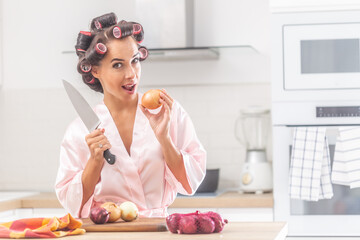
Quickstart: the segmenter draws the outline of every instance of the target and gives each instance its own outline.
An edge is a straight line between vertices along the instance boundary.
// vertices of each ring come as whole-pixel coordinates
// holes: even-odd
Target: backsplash
[[[59,155],[60,143],[67,125],[77,116],[63,89],[2,89],[0,93],[0,131],[2,136],[0,140],[0,190],[26,190],[53,191],[55,179],[59,162]],[[184,108],[190,116],[195,126],[198,136],[208,153],[207,168],[221,168],[219,189],[237,187],[239,182],[239,172],[245,157],[245,150],[237,141],[234,136],[234,123],[240,109],[252,105],[258,105],[270,107],[270,83],[200,86],[164,86],[167,90]],[[101,95],[92,92],[87,89],[80,90],[93,105],[101,99]],[[142,93],[149,88],[141,88]]]

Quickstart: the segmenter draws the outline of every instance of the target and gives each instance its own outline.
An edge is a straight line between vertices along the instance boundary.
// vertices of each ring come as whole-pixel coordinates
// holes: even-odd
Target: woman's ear
[[[92,66],[92,68],[91,72],[94,77],[99,79],[99,74],[100,76],[99,71],[99,67],[97,66]]]

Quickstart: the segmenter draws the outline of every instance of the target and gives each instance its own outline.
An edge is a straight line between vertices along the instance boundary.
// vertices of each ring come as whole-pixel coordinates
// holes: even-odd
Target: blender
[[[271,110],[257,107],[253,107],[241,110],[240,115],[237,119],[235,125],[235,135],[237,139],[246,149],[246,156],[243,168],[241,171],[240,192],[253,192],[259,194],[271,191],[273,186],[272,181],[272,167],[270,162],[268,162],[266,155],[266,147],[270,126],[270,111]]]

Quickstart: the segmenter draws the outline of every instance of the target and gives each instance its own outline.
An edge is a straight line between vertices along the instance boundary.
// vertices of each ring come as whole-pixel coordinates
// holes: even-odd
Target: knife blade
[[[85,99],[75,87],[65,80],[62,80],[63,84],[68,96],[70,99],[76,111],[85,125],[89,131],[90,132],[94,131],[99,125],[101,123],[100,120],[94,111]],[[106,161],[110,164],[114,164],[116,158],[108,149],[104,151],[104,157]]]

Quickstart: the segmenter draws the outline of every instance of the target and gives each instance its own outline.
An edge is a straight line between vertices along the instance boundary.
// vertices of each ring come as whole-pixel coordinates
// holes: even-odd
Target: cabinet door
[[[293,0],[292,1],[286,0],[270,0],[270,8],[272,12],[283,12],[306,11],[318,11],[341,10],[351,10],[360,9],[360,5],[358,0],[334,0],[330,1],[326,0],[315,1]]]
[[[219,208],[217,211],[223,218],[229,220],[227,221],[244,222],[269,222],[273,221],[273,209],[271,208]]]

